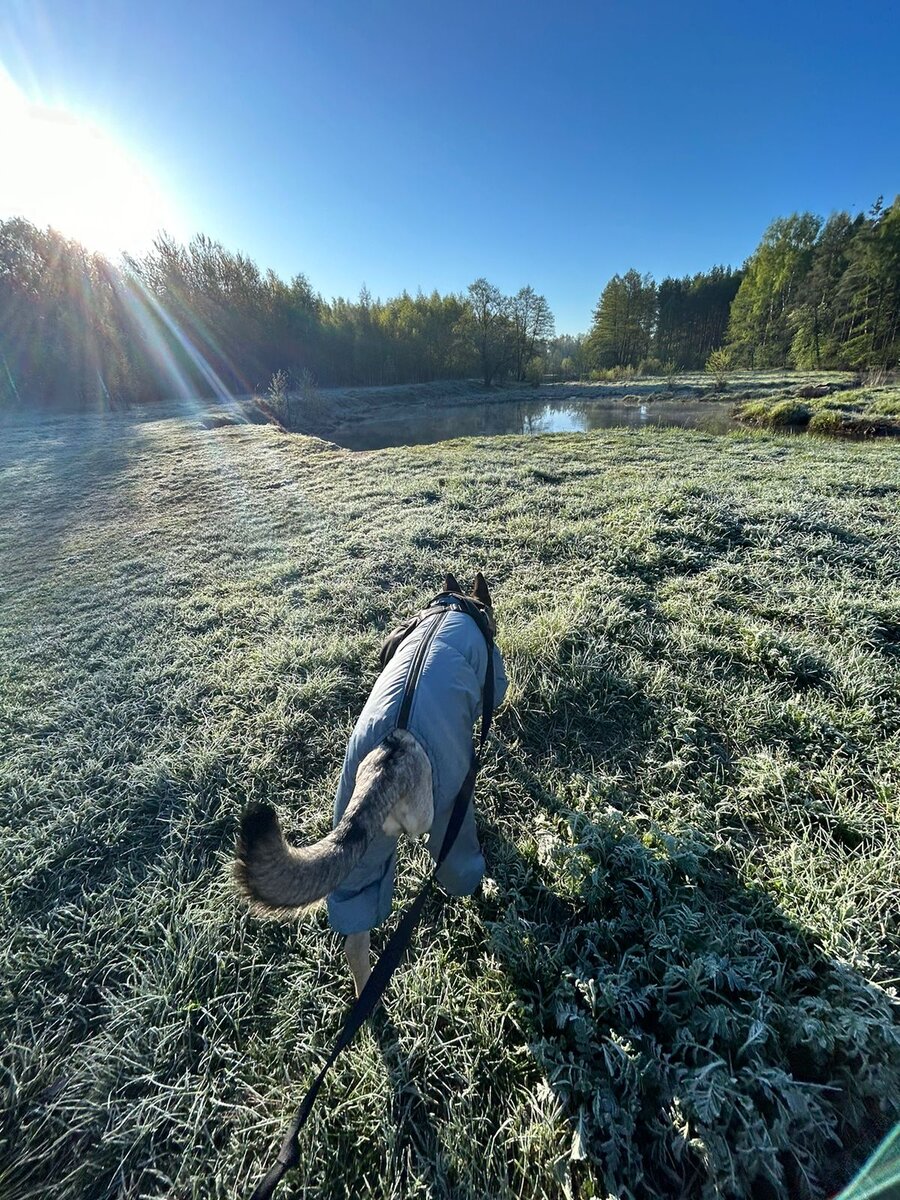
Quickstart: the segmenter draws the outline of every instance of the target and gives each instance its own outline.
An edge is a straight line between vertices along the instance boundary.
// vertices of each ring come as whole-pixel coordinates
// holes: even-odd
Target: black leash
[[[454,845],[473,794],[480,761],[492,720],[495,690],[492,634],[484,614],[473,604],[459,605],[462,598],[454,596],[452,604],[444,606],[473,616],[487,643],[487,667],[482,696],[482,718],[478,751],[473,753],[469,770],[455,800],[434,869],[402,916],[376,963],[360,995],[351,1008],[331,1052],[304,1097],[288,1129],[275,1162],[251,1194],[250,1200],[269,1200],[284,1175],[299,1163],[299,1133],[308,1119],[321,1086],[331,1066],[375,1009],[408,946],[425,904],[434,886],[436,873]]]

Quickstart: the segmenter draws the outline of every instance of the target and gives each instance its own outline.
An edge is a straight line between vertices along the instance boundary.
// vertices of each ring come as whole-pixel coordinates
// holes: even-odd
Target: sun
[[[178,222],[163,192],[137,158],[96,125],[64,109],[32,104],[0,67],[0,155],[5,167],[0,178],[0,218],[23,216],[39,227],[50,225],[65,236],[81,242],[86,248],[115,259],[121,252],[140,254],[148,250],[160,229],[172,231]]]

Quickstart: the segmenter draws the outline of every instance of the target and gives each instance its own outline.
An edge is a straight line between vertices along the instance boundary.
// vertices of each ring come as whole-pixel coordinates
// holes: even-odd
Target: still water
[[[537,435],[565,432],[581,432],[618,427],[673,426],[722,433],[737,427],[731,415],[732,403],[668,400],[629,403],[618,400],[583,400],[573,399],[497,402],[467,405],[442,405],[436,402],[410,408],[405,411],[339,424],[327,435],[335,442],[350,449],[364,450],[403,445],[432,443],[462,437],[511,434]]]

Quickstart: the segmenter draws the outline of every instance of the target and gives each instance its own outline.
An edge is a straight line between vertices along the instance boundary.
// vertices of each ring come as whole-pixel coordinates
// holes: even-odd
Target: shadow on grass
[[[537,1065],[558,1098],[574,1132],[568,1191],[573,1196],[665,1197],[754,1196],[754,1200],[823,1196],[842,1188],[900,1115],[897,1093],[900,1068],[897,1015],[887,994],[826,954],[812,934],[789,921],[765,893],[744,884],[728,854],[692,837],[674,837],[613,810],[602,816],[573,811],[549,798],[536,777],[520,766],[519,774],[539,808],[557,819],[559,836],[523,854],[490,822],[479,820],[498,895],[477,901],[491,946],[516,989]]]
[[[118,485],[119,476],[128,468],[141,436],[131,419],[117,415],[102,419],[86,419],[76,416],[47,416],[3,427],[0,443],[0,477],[8,494],[2,499],[4,536],[0,544],[0,552],[28,546],[32,555],[37,553],[50,561],[78,524],[113,519],[129,501]]]
[[[462,950],[475,960],[492,951],[518,999],[520,1018],[539,1077],[550,1086],[571,1131],[571,1152],[545,1186],[577,1198],[614,1194],[624,1200],[721,1196],[813,1200],[844,1187],[900,1115],[900,1022],[888,994],[828,954],[815,934],[790,920],[766,892],[747,884],[730,852],[691,832],[672,836],[630,806],[633,772],[659,734],[657,707],[621,670],[616,656],[580,661],[576,646],[548,711],[522,697],[516,727],[505,732],[542,756],[540,774],[528,766],[527,750],[500,751],[501,772],[479,788],[495,791],[494,817],[478,804],[478,821],[493,886],[476,897],[475,907],[485,939]],[[403,1101],[412,1086],[408,1067],[391,1060],[383,1046],[404,1138],[443,1181],[442,1153],[434,1122],[425,1105]],[[592,795],[582,769],[586,758],[619,764],[618,809]],[[543,782],[548,764],[559,781],[581,778],[586,785],[579,797]],[[847,853],[866,847],[841,843]]]
[[[368,1024],[379,1048],[393,1089],[389,1122],[397,1131],[398,1136],[391,1148],[390,1175],[406,1195],[411,1168],[429,1179],[429,1191],[436,1196],[450,1195],[448,1179],[453,1173],[443,1154],[439,1133],[415,1074],[403,1049],[403,1039],[384,1007],[379,1005]]]

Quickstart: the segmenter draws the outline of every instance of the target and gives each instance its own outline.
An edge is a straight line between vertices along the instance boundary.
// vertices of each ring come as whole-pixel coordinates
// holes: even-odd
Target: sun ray
[[[175,342],[212,393],[218,403],[227,407],[238,420],[246,420],[234,400],[231,392],[196,342],[165,306],[133,271],[126,276],[125,287],[131,316],[135,319],[155,358],[175,384],[178,397],[189,400],[196,393],[196,389],[179,366],[164,332]]]

